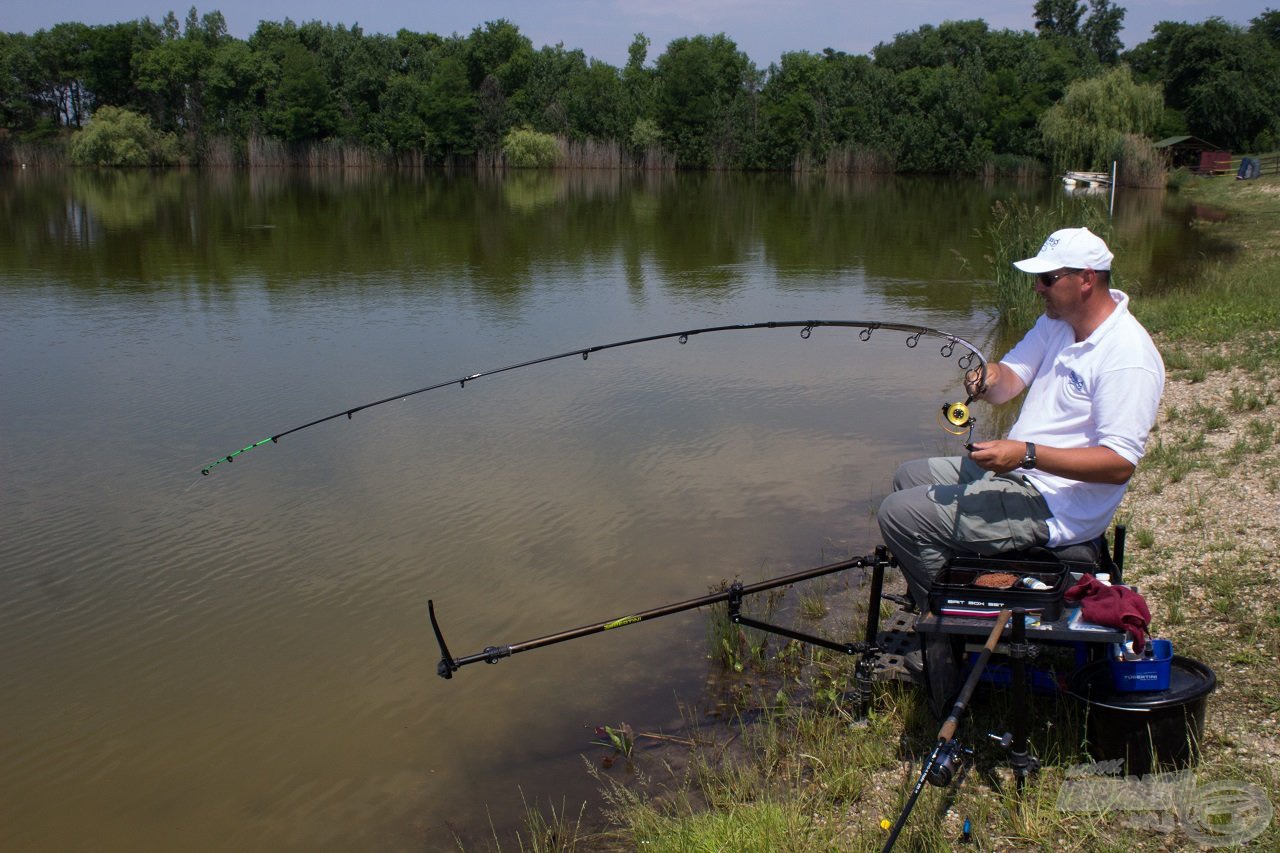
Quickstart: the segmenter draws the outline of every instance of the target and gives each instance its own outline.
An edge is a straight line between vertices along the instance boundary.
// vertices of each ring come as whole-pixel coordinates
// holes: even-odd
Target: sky
[[[650,62],[673,40],[685,36],[725,33],[763,69],[787,51],[818,52],[828,47],[854,54],[866,54],[878,44],[926,24],[981,18],[993,29],[1032,29],[1034,0],[879,0],[530,0],[377,0],[365,3],[333,0],[204,0],[196,5],[199,12],[222,11],[232,35],[247,39],[261,20],[360,25],[366,33],[394,33],[400,29],[441,34],[466,34],[487,21],[504,18],[515,23],[536,48],[559,43],[616,66],[624,65],[633,35],[643,33],[651,39]],[[6,0],[0,7],[0,31],[32,33],[66,21],[101,24],[147,17],[159,22],[171,8],[181,21],[192,4],[176,5],[170,0]],[[1128,48],[1149,39],[1153,25],[1165,20],[1197,23],[1215,15],[1242,26],[1267,8],[1280,8],[1280,0],[1113,0],[1127,12],[1121,39]]]

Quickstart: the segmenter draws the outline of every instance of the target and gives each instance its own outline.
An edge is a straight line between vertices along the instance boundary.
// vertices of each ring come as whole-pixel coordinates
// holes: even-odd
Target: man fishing
[[[1144,452],[1163,390],[1165,366],[1149,335],[1128,310],[1128,295],[1109,287],[1112,255],[1105,242],[1086,228],[1066,228],[1050,234],[1035,257],[1015,262],[1014,267],[1033,276],[1033,285],[1046,308],[1031,330],[999,363],[966,373],[965,386],[970,397],[999,405],[1029,389],[1020,414],[1007,438],[974,442],[967,456],[920,459],[902,464],[895,473],[892,491],[879,506],[878,519],[884,541],[902,568],[913,600],[922,611],[927,611],[929,588],[936,573],[956,554],[994,555],[1035,546],[1058,547],[1093,540],[1105,531]]]

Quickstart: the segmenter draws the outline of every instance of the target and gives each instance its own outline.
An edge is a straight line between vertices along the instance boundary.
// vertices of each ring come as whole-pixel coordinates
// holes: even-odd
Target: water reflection
[[[597,171],[472,176],[428,173],[254,171],[204,174],[118,170],[80,170],[66,174],[23,172],[0,180],[0,202],[16,232],[0,249],[7,267],[43,271],[89,287],[109,278],[116,284],[160,284],[186,278],[208,285],[252,274],[273,287],[357,285],[371,277],[415,285],[425,273],[436,279],[466,279],[465,287],[505,303],[526,287],[542,264],[566,265],[582,275],[622,250],[636,275],[639,254],[647,253],[665,286],[717,291],[742,284],[741,269],[760,260],[767,269],[798,275],[787,283],[803,287],[803,276],[857,273],[886,282],[982,279],[985,274],[981,228],[994,201],[1014,193],[1045,195],[1046,187],[876,176],[644,175]],[[1118,249],[1128,268],[1159,288],[1188,256],[1221,254],[1211,235],[1183,227],[1159,193],[1122,190],[1117,200]],[[1105,199],[1084,199],[1072,203],[1105,204]]]

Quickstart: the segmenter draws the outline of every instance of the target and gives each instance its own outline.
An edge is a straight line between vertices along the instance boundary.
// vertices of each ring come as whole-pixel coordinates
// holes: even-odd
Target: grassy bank
[[[1140,282],[1132,282],[1134,311],[1156,337],[1170,376],[1155,433],[1119,516],[1130,528],[1126,578],[1147,595],[1156,634],[1172,640],[1178,653],[1207,663],[1217,673],[1218,689],[1211,697],[1196,784],[1247,783],[1261,789],[1279,806],[1280,688],[1273,670],[1280,655],[1280,597],[1273,560],[1280,544],[1280,440],[1280,178],[1242,182],[1221,178],[1194,183],[1181,190],[1205,208],[1195,225],[1240,248],[1230,259],[1157,294],[1144,294]],[[880,850],[938,730],[917,689],[900,683],[879,683],[869,715],[856,713],[852,659],[793,645],[762,651],[757,640],[721,627],[712,645],[726,649],[739,642],[722,696],[736,724],[698,726],[707,715],[689,708],[690,736],[679,761],[637,757],[633,774],[605,774],[609,829],[588,833],[580,823],[544,822],[522,840],[524,850],[638,849],[665,851]],[[1080,708],[1069,699],[1038,695],[1031,708],[1009,707],[1008,692],[983,691],[961,728],[962,740],[976,747],[974,768],[957,788],[926,788],[898,842],[897,850],[1094,850],[1157,851],[1196,849],[1184,815],[1157,811],[1068,812],[1058,806],[1070,769],[1087,761]],[[863,588],[793,592],[788,617],[829,636],[858,636]],[[985,735],[1008,730],[1013,714],[1030,715],[1032,750],[1044,765],[1019,792],[1005,766],[1007,755]],[[1244,849],[1280,850],[1280,829],[1274,821]]]

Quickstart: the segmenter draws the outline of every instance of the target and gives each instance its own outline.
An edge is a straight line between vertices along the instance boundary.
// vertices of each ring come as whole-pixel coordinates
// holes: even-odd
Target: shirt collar
[[[1096,346],[1115,324],[1119,323],[1124,315],[1128,314],[1129,297],[1123,292],[1117,289],[1110,289],[1109,293],[1115,303],[1115,308],[1105,320],[1083,341],[1076,345],[1083,345]]]

